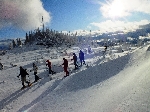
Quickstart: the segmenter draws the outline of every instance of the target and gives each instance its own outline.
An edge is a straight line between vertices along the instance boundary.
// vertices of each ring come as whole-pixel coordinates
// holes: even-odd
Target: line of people
[[[20,78],[18,77],[21,76],[21,79],[23,88],[26,87],[24,83],[27,83],[29,87],[30,83],[30,79],[28,82],[26,79],[27,74],[29,77],[29,74],[27,73],[27,69],[24,69],[21,65],[20,67],[20,74],[16,77]],[[64,78],[65,77],[69,76],[68,65],[68,60],[64,58],[63,57],[63,62],[64,60],[63,65],[62,63],[64,70],[65,74]],[[40,79],[41,79],[37,74],[38,67],[34,64],[36,63],[33,63],[33,69],[30,70],[30,72],[34,71],[34,74],[35,78],[34,82],[36,82]],[[56,72],[52,70],[52,65],[50,61],[51,60],[47,60],[46,62],[46,66],[48,66],[49,70],[49,74],[53,74],[52,75],[56,73]],[[84,57],[84,53],[80,50],[79,54],[80,64],[81,62],[80,66],[82,66],[82,64],[85,64]],[[78,69],[79,65],[78,67],[77,61],[77,57],[75,53],[73,53],[73,58],[70,60],[74,60],[75,69]]]
[[[20,74],[16,77],[20,78],[18,77],[21,76],[22,85],[23,87],[21,88],[25,88],[26,87],[24,83],[27,83],[28,85],[29,87],[31,83],[30,80],[28,82],[26,79],[27,74],[29,78],[29,72],[28,74],[27,69],[24,69],[21,65],[20,67]],[[34,82],[36,82],[40,79],[41,79],[37,74],[38,67],[34,64],[36,63],[33,63],[33,69],[30,70],[30,72],[34,71],[34,74],[35,78]]]
[[[25,85],[26,82],[28,85],[29,87],[31,83],[29,79],[27,82],[26,76],[30,77],[29,76],[29,72],[28,74],[27,69],[24,69],[21,65],[20,67],[20,73],[17,77],[19,78],[21,75],[22,87],[23,85],[22,89],[23,88],[27,87]],[[34,64],[36,63],[33,63],[33,69],[30,70],[30,72],[34,71],[34,74],[35,78],[34,82],[36,82],[40,79],[41,79],[37,74],[38,67]],[[68,67],[68,60],[64,58],[63,57],[64,63],[61,65],[64,65],[64,72],[67,74],[63,77],[69,76]],[[49,74],[53,74],[52,75],[56,73],[56,72],[52,70],[52,68],[50,60],[47,60],[46,62],[46,66],[48,66],[49,70]]]
[[[79,56],[80,61],[80,65],[81,67],[84,63],[85,66],[84,54],[80,49]],[[75,69],[78,69],[79,65],[77,64],[78,62],[77,61],[78,59],[75,53],[73,53],[73,58],[70,60],[74,60]]]

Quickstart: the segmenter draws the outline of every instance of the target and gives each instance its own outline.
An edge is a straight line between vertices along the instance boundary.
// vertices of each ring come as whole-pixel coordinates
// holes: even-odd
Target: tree
[[[29,41],[29,38],[27,32],[26,35],[25,43],[26,45]]]
[[[13,47],[14,49],[16,46],[15,40],[12,41]]]

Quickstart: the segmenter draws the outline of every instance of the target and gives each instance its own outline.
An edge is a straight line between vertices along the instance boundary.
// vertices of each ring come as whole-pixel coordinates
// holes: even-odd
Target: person
[[[49,70],[49,74],[53,73],[52,74],[52,75],[56,73],[57,72],[54,72],[51,68],[51,64],[50,60],[47,60],[46,62],[46,66],[48,66]]]
[[[103,52],[102,50],[103,56],[104,59],[106,54],[107,48],[109,46],[105,45],[104,47],[105,47]]]
[[[64,63],[61,65],[64,65],[64,72],[67,74],[63,77],[65,77],[69,76],[69,73],[67,69],[68,67],[68,60],[64,58],[63,57]]]
[[[89,45],[88,47],[88,52],[89,54],[92,53],[91,47]]]
[[[84,65],[85,63],[84,58],[84,54],[80,49],[79,56],[79,57],[81,65],[82,67],[82,61]]]
[[[105,47],[104,50],[106,52],[108,46],[107,45],[103,46]]]
[[[21,79],[23,88],[27,87],[24,85],[24,82],[28,84],[28,86],[30,86],[30,82],[26,80],[26,75],[28,75],[29,77],[29,75],[26,70],[25,68],[24,70],[22,66],[20,66],[20,74],[16,77],[20,78],[19,77],[21,74]]]
[[[75,69],[78,69],[77,61],[77,57],[75,53],[73,53],[73,59],[71,59],[71,61],[74,60]]]
[[[35,64],[34,62],[33,64],[33,69],[35,77],[35,81],[33,82],[37,82],[40,78],[41,79],[38,75],[37,77],[37,72],[38,68]]]
[[[4,67],[2,63],[0,63],[0,70],[4,69]]]

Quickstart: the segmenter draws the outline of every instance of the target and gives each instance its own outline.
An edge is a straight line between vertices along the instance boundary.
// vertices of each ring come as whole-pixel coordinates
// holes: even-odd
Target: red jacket
[[[46,67],[48,65],[49,68],[51,68],[51,63],[48,59],[46,62],[47,62]]]
[[[64,63],[61,65],[64,65],[64,67],[68,67],[68,63],[67,59],[64,59]]]

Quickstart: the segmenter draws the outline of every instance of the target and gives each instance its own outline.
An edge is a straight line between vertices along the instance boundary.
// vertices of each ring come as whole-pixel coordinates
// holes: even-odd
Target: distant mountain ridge
[[[0,42],[8,42],[14,40],[12,39],[0,39]]]
[[[0,40],[0,50],[7,50],[9,47],[10,42],[11,43],[13,39],[4,39],[6,40],[2,39],[4,40]]]

